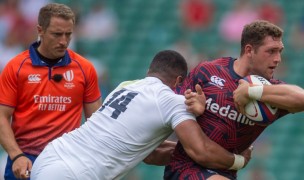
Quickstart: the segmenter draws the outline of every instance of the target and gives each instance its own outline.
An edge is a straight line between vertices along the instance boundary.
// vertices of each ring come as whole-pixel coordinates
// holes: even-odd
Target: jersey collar
[[[32,44],[31,45],[29,49],[30,56],[32,61],[32,64],[36,66],[44,66],[48,65],[43,61],[40,58],[35,49],[39,46],[39,42],[35,42]],[[66,51],[64,57],[55,64],[54,66],[64,66],[70,63],[71,61],[71,59],[68,53],[68,51]]]

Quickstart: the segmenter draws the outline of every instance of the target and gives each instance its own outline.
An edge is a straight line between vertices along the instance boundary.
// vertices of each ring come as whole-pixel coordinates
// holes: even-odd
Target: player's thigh
[[[46,147],[46,148],[38,157],[34,163],[33,166],[31,174],[31,180],[72,180],[76,179],[74,174],[73,173],[63,160],[59,157],[52,147]]]
[[[228,177],[223,176],[212,170],[207,169],[199,166],[194,166],[196,167],[189,167],[185,169],[182,171],[169,171],[165,172],[164,179],[169,180],[190,180],[188,179],[195,180],[230,180],[229,175],[226,176]],[[231,179],[234,179],[232,176]]]
[[[223,176],[219,175],[213,175],[206,180],[231,180]]]
[[[32,174],[31,175],[31,180],[70,180],[75,180],[75,177],[71,171],[66,165],[63,161],[59,161],[53,164],[49,164],[43,168],[37,170],[39,171]]]

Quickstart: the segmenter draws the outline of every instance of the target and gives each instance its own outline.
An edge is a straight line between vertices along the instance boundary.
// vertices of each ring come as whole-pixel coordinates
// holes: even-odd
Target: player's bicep
[[[0,105],[0,121],[4,120],[8,120],[9,121],[15,109],[12,107],[7,106],[3,105]]]
[[[174,130],[179,140],[182,144],[184,148],[188,155],[192,158],[201,152],[202,152],[202,147],[204,147],[204,140],[208,139],[206,135],[202,132],[202,130],[195,120],[186,120],[177,125]]]
[[[94,112],[98,110],[98,109],[101,105],[101,99],[98,99],[98,100],[91,103],[84,103],[84,113],[86,118],[89,118]]]
[[[16,74],[11,66],[6,66],[8,67],[5,67],[0,76],[0,92],[1,96],[0,99],[0,103],[3,104],[10,106],[16,106],[17,100],[17,83]]]

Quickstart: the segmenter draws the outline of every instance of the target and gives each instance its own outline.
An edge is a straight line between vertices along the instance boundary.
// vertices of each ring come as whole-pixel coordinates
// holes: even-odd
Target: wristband
[[[12,164],[11,162],[12,166],[14,162],[19,158],[23,156],[27,157],[26,156],[24,153],[20,153],[22,154],[19,154],[12,159]]]
[[[243,156],[234,154],[234,158],[235,157],[233,165],[228,169],[232,170],[238,170],[243,168],[245,163],[245,158]]]
[[[260,100],[262,96],[263,92],[263,85],[260,85],[256,86],[252,86],[248,88],[248,92],[249,98],[256,100]]]

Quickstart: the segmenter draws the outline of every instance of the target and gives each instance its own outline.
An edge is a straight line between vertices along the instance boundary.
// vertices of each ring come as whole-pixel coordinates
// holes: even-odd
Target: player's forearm
[[[101,105],[102,104],[101,99],[101,98],[96,101],[91,103],[85,103],[84,106],[84,112],[85,118],[87,118],[91,117],[91,116],[94,112],[98,110],[98,109]]]
[[[204,167],[218,169],[228,169],[232,167],[235,161],[235,157],[233,153],[231,153],[215,142],[210,139],[202,130],[198,124],[194,121],[184,121],[178,125],[175,129],[175,131],[180,141],[189,157],[199,164]],[[244,164],[239,168],[237,169],[243,168]]]
[[[190,149],[186,149],[187,154],[195,161],[199,164],[204,167],[215,169],[229,169],[234,163],[235,158],[234,154],[227,151],[227,150],[220,146],[216,143],[210,140],[205,140],[201,144],[200,142],[199,147],[195,147]]]
[[[172,154],[175,148],[176,144],[176,142],[169,141],[165,141],[159,146],[143,160],[146,164],[153,165],[157,165],[161,166],[166,165],[170,162]]]
[[[266,102],[278,108],[287,110],[291,112],[296,112],[303,111],[304,109],[304,90],[301,88],[297,86],[293,85],[281,84],[283,85],[276,85],[264,86],[263,89],[263,93],[261,99],[261,101]]]
[[[202,145],[205,146],[205,150],[203,150],[204,154],[205,155],[201,156],[203,154],[199,152],[193,157],[191,158],[196,159],[196,162],[202,166],[208,168],[217,169],[221,169],[238,170],[243,168],[247,165],[251,158],[251,153],[253,149],[253,145],[244,150],[240,155],[236,154],[233,154],[229,152],[216,143],[212,141],[210,139],[206,141],[205,140],[206,144]]]
[[[12,159],[19,154],[22,153],[22,152],[19,147],[16,141],[12,130],[8,121],[8,120],[1,118],[0,119],[0,142],[2,146],[8,154],[11,159]]]

